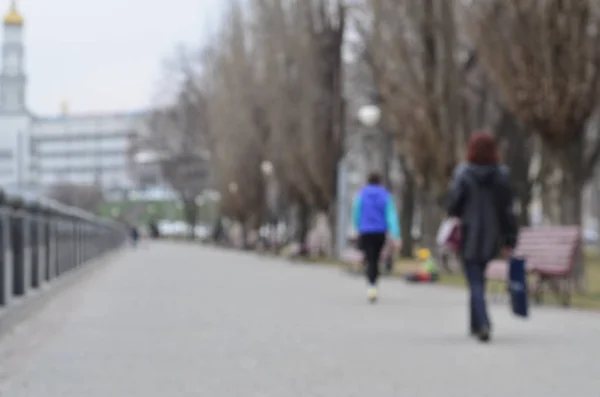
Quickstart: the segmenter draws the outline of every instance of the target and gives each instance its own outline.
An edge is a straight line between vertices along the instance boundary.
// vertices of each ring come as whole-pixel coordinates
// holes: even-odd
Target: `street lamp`
[[[261,163],[261,170],[264,175],[268,177],[272,175],[274,170],[274,167],[271,161],[266,160]]]
[[[379,105],[380,101],[379,97],[376,97],[373,104],[366,105],[360,108],[357,115],[358,120],[366,127],[370,128],[374,128],[378,126],[381,120],[382,113]],[[383,182],[386,187],[390,188],[390,162],[393,155],[393,143],[390,135],[386,128],[382,130],[383,136],[381,142],[382,145],[381,150],[381,157],[383,161],[382,168]]]
[[[381,119],[381,110],[379,106],[371,104],[373,105],[366,105],[360,108],[358,112],[357,116],[360,122],[367,127],[373,128],[373,127],[377,126]]]
[[[153,151],[142,151],[135,154],[135,158],[134,159],[136,164],[150,164],[158,162],[162,157],[160,154]]]

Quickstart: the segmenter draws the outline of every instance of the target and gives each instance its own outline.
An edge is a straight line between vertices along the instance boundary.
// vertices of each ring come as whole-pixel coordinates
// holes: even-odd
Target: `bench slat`
[[[562,276],[567,274],[572,270],[574,253],[580,241],[580,229],[577,227],[551,227],[533,228],[520,228],[517,246],[514,254],[525,258],[528,271],[540,274]],[[488,265],[487,274],[491,279],[506,279],[508,276],[508,262],[505,260],[497,260],[492,262]]]

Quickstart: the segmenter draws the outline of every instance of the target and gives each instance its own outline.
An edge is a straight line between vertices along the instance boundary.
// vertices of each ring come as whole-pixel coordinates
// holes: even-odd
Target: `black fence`
[[[0,309],[9,305],[13,300],[27,296],[31,292],[72,270],[81,266],[90,260],[101,256],[120,247],[127,240],[127,229],[123,224],[98,217],[87,212],[44,199],[33,200],[15,196],[6,196],[0,192]]]

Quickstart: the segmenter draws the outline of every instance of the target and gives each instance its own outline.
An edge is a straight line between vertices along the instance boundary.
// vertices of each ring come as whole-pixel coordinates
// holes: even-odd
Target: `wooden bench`
[[[566,306],[570,305],[572,292],[572,273],[576,260],[576,256],[581,240],[580,227],[560,226],[557,227],[520,228],[518,241],[514,256],[526,258],[526,271],[534,276],[535,282],[532,292],[534,299],[538,304],[542,301],[545,288],[550,287],[555,293],[562,304]],[[508,277],[508,264],[506,260],[496,260],[489,263],[486,273],[489,280],[506,281]]]

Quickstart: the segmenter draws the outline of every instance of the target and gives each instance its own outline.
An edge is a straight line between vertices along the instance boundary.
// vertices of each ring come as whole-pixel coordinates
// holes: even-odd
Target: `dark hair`
[[[367,182],[368,184],[372,185],[376,185],[381,184],[381,179],[382,179],[380,174],[376,172],[372,172],[368,175]]]
[[[467,146],[467,162],[479,165],[491,165],[499,163],[499,156],[496,141],[491,133],[478,131],[472,134]]]

